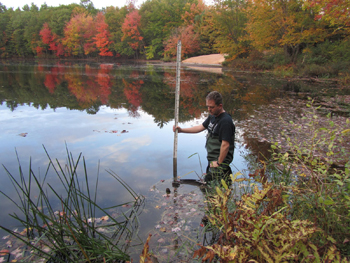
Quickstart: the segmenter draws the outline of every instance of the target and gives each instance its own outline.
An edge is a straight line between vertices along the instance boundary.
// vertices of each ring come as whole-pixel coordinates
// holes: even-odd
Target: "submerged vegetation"
[[[7,255],[7,260],[47,262],[122,262],[130,259],[128,252],[130,240],[134,238],[138,231],[138,215],[144,203],[144,198],[136,193],[117,175],[111,171],[107,172],[124,186],[132,198],[130,202],[109,207],[103,207],[97,203],[98,175],[94,184],[89,182],[85,161],[81,153],[76,160],[67,148],[67,164],[63,165],[57,160],[52,160],[46,151],[49,163],[43,179],[36,175],[30,165],[28,177],[25,176],[19,160],[19,177],[15,176],[5,168],[17,194],[16,198],[2,192],[15,206],[19,212],[11,214],[12,218],[22,225],[22,230],[8,228],[4,226],[0,227],[12,235],[15,239],[10,238],[6,245],[13,251],[1,250],[1,256]],[[51,168],[61,184],[48,182]],[[127,211],[122,207],[128,207]],[[60,193],[59,189],[64,189]]]

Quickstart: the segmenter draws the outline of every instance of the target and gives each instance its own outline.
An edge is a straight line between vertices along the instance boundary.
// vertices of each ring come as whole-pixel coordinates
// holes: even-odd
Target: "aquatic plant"
[[[106,171],[129,192],[133,200],[126,204],[120,204],[105,208],[97,203],[99,171],[94,185],[90,185],[85,160],[80,153],[76,161],[66,146],[67,158],[67,164],[63,165],[56,159],[56,166],[44,146],[49,162],[44,177],[41,181],[39,176],[35,175],[30,162],[29,173],[27,178],[24,174],[17,154],[19,169],[19,178],[15,176],[4,167],[18,197],[13,198],[1,191],[18,209],[20,213],[14,213],[10,215],[23,226],[23,231],[12,230],[4,226],[0,226],[18,240],[23,242],[22,248],[28,247],[17,254],[16,260],[31,261],[43,260],[47,262],[118,262],[129,260],[127,252],[131,240],[138,231],[138,213],[144,202],[144,198],[136,193],[117,175],[112,171]],[[46,182],[51,167],[56,175],[62,185],[52,185]],[[122,207],[129,207],[128,211],[121,211],[118,216],[111,212]],[[62,194],[56,189],[64,189]],[[82,158],[82,168],[79,164]]]

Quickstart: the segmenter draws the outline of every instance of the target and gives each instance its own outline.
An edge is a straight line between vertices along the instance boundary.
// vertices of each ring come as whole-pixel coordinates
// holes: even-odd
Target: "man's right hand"
[[[173,132],[177,131],[175,130],[177,129],[179,133],[183,130],[179,127],[181,126],[176,126],[176,128],[174,124],[173,128]]]

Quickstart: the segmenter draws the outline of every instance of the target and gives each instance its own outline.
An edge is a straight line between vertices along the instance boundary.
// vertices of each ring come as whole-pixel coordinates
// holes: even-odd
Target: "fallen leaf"
[[[5,236],[3,236],[2,239],[7,239],[11,236],[9,235]]]
[[[105,215],[107,216],[103,216],[102,215],[101,220],[105,221],[108,221],[109,220],[109,216]]]
[[[22,253],[22,250],[19,248],[17,248],[17,249],[11,252],[11,254],[15,255],[17,258],[17,254],[18,255]]]
[[[159,239],[158,240],[159,243],[164,243],[165,241],[165,239],[163,238],[161,238]]]
[[[162,184],[165,180],[161,180]]]
[[[158,209],[162,208],[161,207],[157,205],[155,208]]]
[[[124,130],[122,130],[121,133],[128,133],[128,131]]]
[[[163,227],[159,229],[161,230],[159,231],[166,232],[166,228],[164,227]]]
[[[9,250],[5,249],[4,249],[0,251],[0,256],[7,256],[5,255],[9,254]]]
[[[182,230],[178,227],[174,228],[173,227],[172,232],[178,232]]]

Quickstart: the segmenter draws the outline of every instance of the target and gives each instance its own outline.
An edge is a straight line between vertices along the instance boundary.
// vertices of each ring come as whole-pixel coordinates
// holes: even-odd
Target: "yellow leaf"
[[[349,133],[350,131],[350,129],[347,129],[341,132],[342,134]]]

